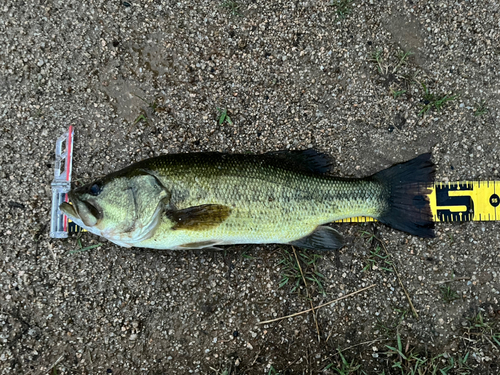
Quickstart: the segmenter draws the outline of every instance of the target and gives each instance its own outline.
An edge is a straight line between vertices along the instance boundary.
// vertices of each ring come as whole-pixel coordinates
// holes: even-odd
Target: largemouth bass
[[[196,249],[233,244],[261,244],[272,243],[291,244],[299,247],[323,251],[338,249],[344,245],[342,234],[324,224],[337,220],[357,216],[370,216],[393,228],[423,237],[433,237],[433,224],[428,198],[430,184],[433,180],[435,168],[430,154],[423,154],[410,161],[396,165],[366,178],[352,179],[333,177],[328,174],[331,164],[328,157],[313,150],[273,152],[260,155],[210,153],[172,154],[144,160],[71,191],[68,196],[72,204],[64,203],[59,207],[69,218],[82,227],[121,246],[163,249]]]

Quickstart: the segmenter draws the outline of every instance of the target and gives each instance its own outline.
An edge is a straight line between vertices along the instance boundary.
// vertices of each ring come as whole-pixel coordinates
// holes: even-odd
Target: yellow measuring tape
[[[500,220],[500,199],[498,195],[500,192],[500,181],[463,181],[465,182],[442,183],[436,183],[430,197],[431,208],[435,222],[463,221],[493,221]]]
[[[434,222],[440,222],[484,221],[495,221],[500,220],[500,200],[499,196],[500,192],[500,181],[461,181],[457,182],[436,182],[430,187],[431,193],[428,195]],[[376,220],[370,217],[355,217],[337,221],[342,223],[361,222],[371,222]]]
[[[428,196],[430,201],[431,211],[435,222],[489,221],[495,221],[500,220],[500,181],[465,181],[461,182],[436,182],[430,188],[431,192]],[[354,217],[336,221],[342,223],[369,222],[377,221],[370,217]],[[67,231],[70,233],[75,232],[86,231],[71,221],[68,221],[68,226]]]

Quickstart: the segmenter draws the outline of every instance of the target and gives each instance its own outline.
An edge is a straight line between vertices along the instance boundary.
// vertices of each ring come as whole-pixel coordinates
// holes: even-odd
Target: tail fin
[[[416,236],[425,237],[434,237],[434,224],[430,207],[428,195],[431,192],[429,188],[434,179],[435,166],[431,160],[431,153],[425,153],[409,161],[396,165],[373,175],[374,179],[382,183],[386,188],[388,196],[388,203],[387,207],[377,219],[381,222],[388,225],[393,228],[404,231]]]

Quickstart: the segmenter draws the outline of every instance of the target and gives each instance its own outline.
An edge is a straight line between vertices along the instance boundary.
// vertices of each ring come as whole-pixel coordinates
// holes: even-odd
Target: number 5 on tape
[[[500,191],[500,181],[466,181],[462,182],[436,183],[429,197],[434,220],[438,222],[469,221],[493,221],[500,220],[500,199],[498,195]]]

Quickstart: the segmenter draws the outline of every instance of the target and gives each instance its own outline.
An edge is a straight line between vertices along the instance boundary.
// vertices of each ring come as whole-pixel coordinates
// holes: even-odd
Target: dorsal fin
[[[311,173],[324,174],[330,171],[332,166],[332,160],[330,156],[312,149],[307,149],[305,150],[298,150],[290,151],[286,150],[269,152],[262,155],[258,155],[255,157],[261,157],[265,160],[278,167],[301,172]]]
[[[332,163],[332,159],[327,155],[319,152],[313,149],[291,151],[290,150],[274,151],[256,155],[252,154],[235,154],[215,152],[208,152],[181,154],[172,154],[144,160],[128,167],[118,172],[122,174],[127,173],[134,173],[138,169],[154,176],[156,175],[157,161],[161,164],[163,159],[173,164],[177,163],[189,165],[194,165],[202,163],[215,164],[220,163],[239,162],[246,163],[251,162],[259,164],[301,173],[314,174],[324,174],[331,171]]]

